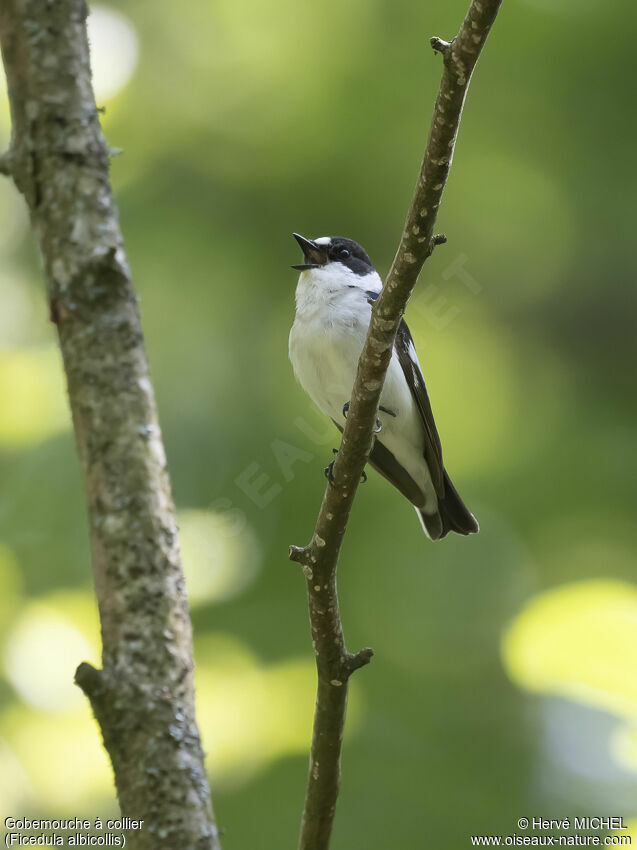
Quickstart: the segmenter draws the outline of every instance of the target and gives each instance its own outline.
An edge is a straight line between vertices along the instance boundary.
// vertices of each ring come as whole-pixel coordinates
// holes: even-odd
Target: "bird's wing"
[[[424,379],[420,367],[411,335],[406,322],[402,319],[396,336],[395,349],[406,380],[419,411],[425,434],[424,454],[435,489],[439,496],[444,495],[444,469],[442,457],[442,449]]]
[[[406,322],[402,318],[397,334],[394,347],[405,378],[417,406],[424,429],[424,455],[436,493],[440,496],[444,496],[444,471],[441,442],[437,430],[424,378],[421,371],[412,337]],[[404,495],[408,495],[398,482],[383,468],[388,460],[384,457],[376,457],[373,450],[370,459],[380,472],[392,482]],[[370,290],[366,293],[369,300],[376,300],[379,294]],[[397,463],[391,454],[385,450],[384,454],[389,454],[396,465]]]

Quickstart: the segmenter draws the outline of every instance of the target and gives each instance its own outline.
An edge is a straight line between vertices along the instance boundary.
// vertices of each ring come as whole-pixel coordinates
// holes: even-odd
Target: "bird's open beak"
[[[318,244],[313,241],[306,238],[297,233],[293,233],[293,235],[303,251],[305,262],[304,264],[293,265],[292,268],[300,271],[317,268],[326,264],[328,259],[327,247]]]

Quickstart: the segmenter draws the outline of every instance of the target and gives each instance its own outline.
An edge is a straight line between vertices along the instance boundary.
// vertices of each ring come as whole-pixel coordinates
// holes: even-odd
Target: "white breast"
[[[289,339],[289,356],[297,379],[319,409],[338,423],[344,424],[343,405],[349,401],[371,315],[371,307],[365,295],[366,290],[379,292],[383,284],[376,272],[361,278],[335,262],[319,269],[309,270],[301,273],[296,293],[296,313]],[[427,467],[423,457],[424,433],[419,414],[395,352],[392,357],[381,397],[381,405],[397,415],[392,416],[380,411],[382,430],[378,438],[410,473],[426,493],[433,493]]]
[[[296,377],[317,406],[327,415],[341,422],[343,405],[349,400],[372,309],[361,291],[360,280],[365,281],[369,290],[380,291],[381,282],[376,273],[361,279],[339,264],[330,264],[330,266],[301,273],[296,294],[296,314],[289,340],[289,354]],[[334,270],[332,265],[340,268]]]

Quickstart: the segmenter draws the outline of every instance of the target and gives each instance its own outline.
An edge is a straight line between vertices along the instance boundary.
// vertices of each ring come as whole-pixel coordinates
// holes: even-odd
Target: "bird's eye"
[[[350,255],[350,251],[346,248],[342,248],[338,253],[339,258],[344,259],[348,258]]]

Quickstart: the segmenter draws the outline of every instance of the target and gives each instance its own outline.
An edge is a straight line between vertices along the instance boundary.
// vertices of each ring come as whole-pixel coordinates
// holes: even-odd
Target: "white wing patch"
[[[420,366],[419,362],[413,341],[410,340],[407,350],[407,353],[410,359],[412,367],[411,371],[414,385],[417,389],[421,386],[420,373]]]

